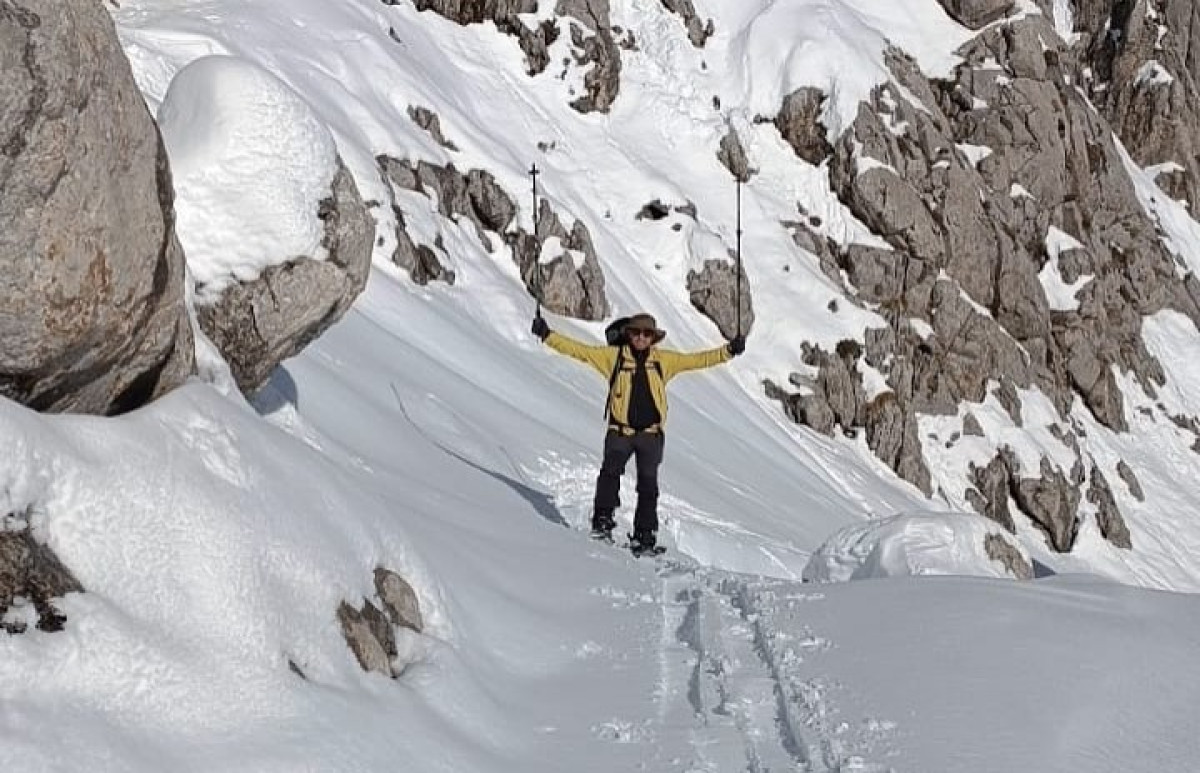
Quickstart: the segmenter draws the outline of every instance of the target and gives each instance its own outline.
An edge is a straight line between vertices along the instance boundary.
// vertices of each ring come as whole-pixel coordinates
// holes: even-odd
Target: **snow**
[[[323,225],[317,216],[320,200],[330,197],[337,150],[327,128],[296,92],[254,63],[231,56],[205,56],[182,68],[172,81],[157,115],[170,160],[176,189],[177,232],[188,259],[188,268],[197,283],[197,301],[213,301],[229,284],[255,279],[266,268],[302,256],[323,259]]]
[[[803,574],[805,581],[828,583],[867,579],[935,575],[977,576],[1011,578],[1012,574],[986,553],[985,543],[990,534],[1004,541],[1030,565],[1031,559],[998,524],[973,513],[903,513],[879,520],[846,527],[835,534],[813,554]]]
[[[1138,70],[1135,80],[1135,85],[1140,86],[1164,86],[1169,85],[1174,82],[1175,78],[1169,71],[1158,62],[1154,60],[1147,60]]]
[[[1072,44],[1076,41],[1077,37],[1074,27],[1074,13],[1073,0],[1053,0],[1052,15],[1055,29],[1063,40]]]
[[[1094,275],[1081,275],[1073,283],[1067,283],[1062,277],[1059,265],[1060,256],[1065,252],[1085,248],[1080,242],[1069,234],[1051,225],[1044,242],[1048,259],[1039,274],[1039,279],[1045,292],[1050,309],[1060,311],[1074,311],[1079,309],[1078,292],[1094,279]]]
[[[374,169],[377,154],[487,170],[520,202],[519,223],[530,225],[525,169],[537,159],[547,200],[590,228],[616,314],[650,310],[681,350],[717,345],[716,329],[690,306],[686,272],[733,247],[734,189],[713,148],[734,125],[759,173],[744,189],[745,259],[758,317],[744,357],[671,383],[671,424],[661,482],[665,559],[640,561],[585,537],[603,432],[603,379],[548,351],[527,333],[533,305],[504,246],[487,252],[468,223],[450,223],[422,193],[394,192],[411,234],[422,244],[441,238],[457,283],[416,286],[387,261],[395,243],[390,206],[374,207],[380,240],[368,289],[342,321],[279,370],[248,406],[206,341],[197,380],[145,409],[120,418],[45,417],[0,400],[0,512],[24,516],[87,588],[62,600],[67,630],[0,638],[0,770],[187,771],[613,771],[1117,771],[1193,769],[1200,750],[1189,712],[1200,689],[1193,649],[1200,633],[1197,597],[1172,591],[1200,591],[1195,438],[1164,415],[1194,409],[1200,334],[1186,317],[1165,311],[1145,322],[1147,344],[1169,375],[1155,399],[1121,377],[1132,433],[1109,434],[1078,404],[1070,411],[1129,522],[1136,550],[1115,550],[1085,518],[1076,555],[1054,555],[1026,517],[1005,537],[1051,577],[1025,583],[990,578],[998,565],[979,553],[979,539],[998,528],[965,512],[968,472],[1007,446],[1031,474],[1043,458],[1068,471],[1075,457],[1050,430],[1060,417],[1041,393],[1020,389],[1021,427],[994,395],[954,416],[921,416],[919,429],[938,493],[929,500],[889,472],[861,438],[825,438],[791,423],[761,389],[764,378],[788,385],[806,341],[832,348],[884,320],[844,302],[813,256],[796,249],[783,222],[809,216],[823,237],[884,247],[830,192],[827,170],[798,160],[769,124],[755,124],[799,84],[829,89],[826,123],[837,134],[886,74],[881,61],[888,39],[915,55],[927,73],[947,73],[968,35],[932,1],[701,2],[718,32],[699,52],[674,16],[654,2],[614,1],[612,22],[635,32],[640,50],[623,52],[622,93],[609,116],[580,116],[565,105],[580,68],[528,78],[518,46],[489,24],[462,28],[404,2],[295,0],[288,4],[125,0],[113,14],[147,102],[172,129],[172,164],[194,162],[195,184],[176,181],[180,212],[229,194],[228,221],[185,238],[194,276],[206,287],[265,268],[291,239],[311,241],[315,200],[328,191],[334,144],[368,201],[390,201]],[[362,673],[337,628],[336,605],[370,596],[378,565],[400,572],[416,588],[428,627],[403,640],[400,680]],[[1138,169],[1137,188],[1180,260],[1192,264],[1196,224]],[[235,125],[271,157],[248,184],[240,162],[213,150]],[[460,151],[443,149],[406,117],[411,104],[433,108]],[[639,207],[653,199],[696,203],[697,217],[638,223]],[[547,317],[555,329],[598,342],[605,324]],[[821,585],[800,581],[825,559],[828,573],[875,578]],[[259,250],[204,261],[206,238]],[[1136,471],[1147,497],[1137,501],[1114,471],[1120,459]],[[634,480],[628,475],[619,530],[630,529]],[[271,184],[307,196],[260,201]],[[988,437],[961,434],[968,409]],[[862,369],[869,390],[883,390],[878,371]],[[275,203],[250,232],[247,215]],[[261,230],[293,223],[269,243]]]
[[[967,143],[959,143],[955,145],[963,154],[971,165],[977,168],[981,162],[993,154],[993,149],[989,147],[969,144]]]

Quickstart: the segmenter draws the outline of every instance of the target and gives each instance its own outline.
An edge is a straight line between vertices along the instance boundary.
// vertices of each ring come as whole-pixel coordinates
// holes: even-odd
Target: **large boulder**
[[[216,302],[196,308],[201,327],[228,362],[240,389],[249,395],[265,384],[279,363],[299,352],[342,316],[365,287],[369,271],[375,225],[347,169],[339,164],[331,196],[320,204],[318,216],[325,224],[322,247],[328,256],[324,261],[303,258],[269,267],[255,281],[240,283],[227,288]]]
[[[159,120],[176,175],[180,238],[187,250],[200,326],[230,364],[239,388],[249,395],[263,385],[280,362],[294,355],[342,316],[365,286],[373,250],[374,223],[336,149],[331,133],[305,101],[278,78],[255,64],[237,57],[209,56],[192,62],[175,76],[160,108]]]
[[[183,382],[193,370],[194,345],[184,303],[184,257],[175,233],[171,177],[161,141],[137,88],[109,17],[100,4],[29,0],[0,8],[0,210],[0,394],[39,410],[112,414],[134,409]]]

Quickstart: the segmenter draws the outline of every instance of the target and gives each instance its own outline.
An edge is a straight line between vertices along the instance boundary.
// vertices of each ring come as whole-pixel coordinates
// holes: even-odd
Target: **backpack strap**
[[[609,382],[609,388],[606,400],[604,417],[607,421],[611,416],[612,395],[615,384],[623,365],[624,355],[624,345],[618,347],[618,351],[613,369],[610,375]]]

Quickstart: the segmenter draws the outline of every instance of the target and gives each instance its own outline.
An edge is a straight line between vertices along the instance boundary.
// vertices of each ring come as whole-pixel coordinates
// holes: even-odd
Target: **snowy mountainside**
[[[839,345],[895,323],[877,305],[847,296],[847,285],[831,277],[824,253],[810,251],[791,223],[834,243],[884,251],[895,249],[854,215],[831,185],[828,167],[800,160],[769,119],[796,88],[816,88],[826,95],[819,120],[830,141],[847,136],[875,87],[884,84],[921,111],[919,97],[896,76],[891,51],[905,50],[928,77],[952,78],[958,51],[975,34],[952,21],[936,2],[906,2],[884,11],[873,3],[709,3],[696,10],[697,18],[713,20],[714,33],[697,46],[676,14],[659,3],[600,3],[613,29],[634,43],[618,46],[621,65],[607,112],[574,108],[589,71],[568,31],[578,27],[580,10],[567,3],[513,16],[522,30],[556,20],[562,29],[535,75],[506,14],[528,8],[496,4],[497,24],[465,9],[461,25],[439,3],[378,5],[367,1],[295,8],[283,19],[252,3],[184,8],[172,3],[128,2],[115,13],[127,52],[152,108],[163,98],[173,73],[199,56],[216,53],[254,60],[293,86],[328,123],[379,225],[375,266],[386,269],[403,243],[424,249],[454,281],[449,296],[487,300],[487,324],[504,327],[509,345],[529,346],[520,317],[528,312],[532,270],[502,233],[485,233],[488,219],[446,203],[452,190],[416,166],[490,174],[514,228],[531,229],[528,165],[540,166],[542,193],[566,226],[582,224],[603,282],[572,291],[587,297],[567,307],[593,318],[604,302],[614,315],[644,308],[656,314],[678,347],[712,344],[714,326],[693,308],[692,280],[713,261],[726,264],[735,241],[733,179],[717,156],[723,139],[735,132],[752,174],[745,188],[743,250],[754,321],[748,354],[728,369],[749,404],[738,407],[739,422],[771,427],[783,462],[824,476],[847,463],[924,509],[979,509],[1010,525],[1039,562],[1062,570],[1085,568],[1135,582],[1182,589],[1195,587],[1195,564],[1169,544],[1195,532],[1184,514],[1200,496],[1191,475],[1165,474],[1144,448],[1171,448],[1172,465],[1191,469],[1193,433],[1180,423],[1192,413],[1174,398],[1191,375],[1156,343],[1163,323],[1176,331],[1171,347],[1191,345],[1190,323],[1148,318],[1144,340],[1165,371],[1166,394],[1151,396],[1146,378],[1114,370],[1131,427],[1118,433],[1068,394],[1043,395],[1037,383],[991,382],[981,401],[902,420],[899,465],[919,452],[932,498],[896,483],[872,455],[882,434],[845,416],[832,444],[784,426],[779,396],[802,407],[803,394],[828,389],[825,367]],[[1127,166],[1143,202],[1185,261],[1193,249],[1188,218],[1174,202],[1152,192],[1132,162]],[[856,413],[869,416],[876,398],[892,390],[886,374],[859,358],[846,378],[861,380]],[[409,187],[391,185],[377,169],[382,158],[401,160],[414,169]],[[1114,548],[1106,537],[1127,522],[1135,549]],[[437,132],[425,131],[411,117],[417,109],[437,117]],[[650,201],[665,205],[663,220],[637,216]],[[852,512],[885,516],[890,508],[850,503]],[[1027,22],[1041,13],[1029,4],[1010,18]],[[811,551],[822,538],[812,529],[798,547]],[[1068,16],[1056,6],[1052,20],[1062,28]],[[929,326],[914,318],[911,328],[926,336]],[[979,166],[991,151],[982,148],[972,162]],[[728,332],[732,311],[716,320]],[[544,243],[541,264],[556,256]],[[979,321],[993,316],[975,304]]]
[[[57,554],[86,591],[63,596],[64,631],[38,631],[28,604],[2,622],[25,633],[0,637],[0,768],[16,770],[477,771],[1071,771],[1188,770],[1200,755],[1187,710],[1198,691],[1196,597],[1115,584],[1110,578],[1185,591],[1195,586],[1191,435],[1133,411],[1133,433],[1118,434],[1078,413],[1093,459],[1136,466],[1145,502],[1113,486],[1134,536],[1133,550],[1114,548],[1086,518],[1072,554],[1050,551],[1042,532],[1016,512],[1017,554],[1061,575],[1024,583],[978,577],[898,577],[825,585],[800,582],[813,553],[842,527],[821,555],[842,575],[998,573],[978,539],[1009,534],[999,523],[956,514],[963,463],[988,460],[1002,442],[1035,463],[1045,452],[1069,469],[1074,458],[1049,428],[1058,408],[1036,389],[1022,390],[1024,428],[994,394],[972,412],[986,434],[961,437],[962,417],[926,416],[939,442],[924,444],[942,493],[929,498],[881,463],[862,431],[824,435],[793,423],[762,382],[800,387],[816,374],[805,358],[813,344],[831,352],[884,323],[780,223],[800,221],[838,243],[890,250],[833,191],[828,166],[801,161],[768,118],[797,86],[829,91],[828,139],[845,136],[873,88],[889,78],[888,41],[911,53],[928,73],[949,75],[957,46],[973,37],[931,2],[699,2],[695,12],[714,21],[711,36],[695,35],[664,2],[458,3],[459,9],[517,8],[522,29],[602,7],[615,31],[610,43],[563,29],[536,75],[537,42],[493,21],[460,25],[406,1],[124,0],[112,13],[152,111],[164,104],[174,75],[203,55],[237,56],[285,81],[328,126],[379,227],[371,282],[345,318],[278,370],[247,406],[209,355],[206,378],[124,418],[46,417],[0,401],[0,503]],[[564,232],[583,222],[593,252],[569,247],[571,263],[600,265],[612,313],[651,310],[680,349],[715,345],[721,325],[693,309],[688,277],[734,245],[733,177],[716,155],[732,125],[755,171],[745,189],[745,268],[755,316],[748,353],[726,367],[674,382],[661,505],[668,559],[644,562],[584,538],[601,439],[603,383],[575,364],[552,355],[529,335],[529,271],[501,232],[504,198],[459,191],[445,168],[486,171],[515,205],[510,233],[533,227],[525,171],[534,160]],[[361,670],[338,625],[339,605],[373,599],[372,572],[385,566],[412,582],[427,624],[420,634],[397,629],[396,680]],[[1190,352],[1198,340],[1187,316],[1166,311],[1146,323],[1147,341],[1171,376],[1153,400],[1190,415]],[[1183,254],[1193,220],[1135,174],[1141,192]],[[394,265],[407,240],[454,274]],[[549,314],[555,328],[596,340],[604,323]],[[381,156],[416,168],[412,190],[381,174]],[[620,89],[587,77],[595,69],[619,50]],[[884,375],[860,358],[854,371],[881,393]],[[417,106],[437,115],[443,143],[416,122]],[[669,206],[665,219],[636,217],[655,198]],[[592,300],[599,284],[570,285]]]

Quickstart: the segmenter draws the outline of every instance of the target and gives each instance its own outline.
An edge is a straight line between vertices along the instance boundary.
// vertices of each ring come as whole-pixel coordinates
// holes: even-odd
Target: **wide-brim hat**
[[[653,342],[657,343],[663,340],[666,336],[666,332],[658,327],[655,317],[646,313],[639,313],[630,317],[624,328],[626,335],[633,330],[648,330],[654,333]]]

